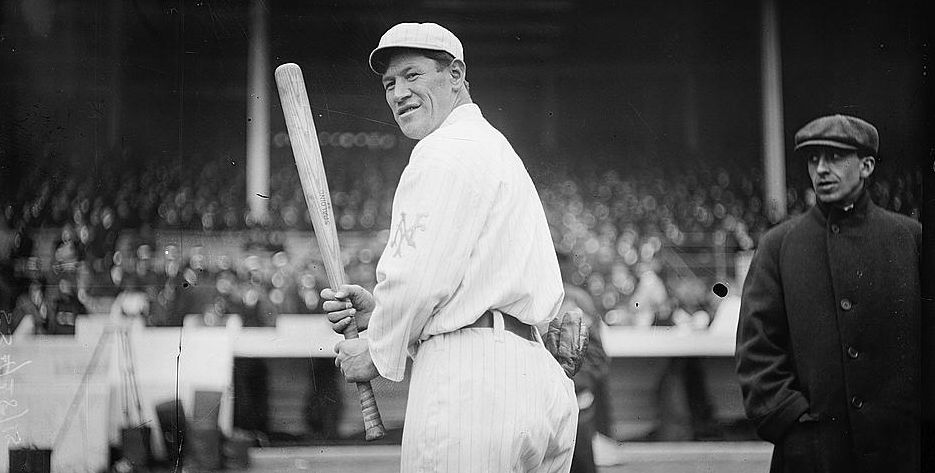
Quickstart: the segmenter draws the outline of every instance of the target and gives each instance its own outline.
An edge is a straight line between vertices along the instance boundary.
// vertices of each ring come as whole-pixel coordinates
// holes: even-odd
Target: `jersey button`
[[[852,303],[849,299],[845,298],[840,301],[840,306],[843,310],[847,311],[851,310],[851,309],[853,305]]]
[[[837,234],[840,232],[840,227],[836,224],[832,224],[830,227],[832,233]]]
[[[855,347],[851,346],[850,345],[847,349],[847,355],[852,359],[856,359],[858,358],[860,353],[859,352]]]
[[[855,396],[851,398],[851,405],[856,409],[861,409],[863,405],[863,401],[859,397]]]

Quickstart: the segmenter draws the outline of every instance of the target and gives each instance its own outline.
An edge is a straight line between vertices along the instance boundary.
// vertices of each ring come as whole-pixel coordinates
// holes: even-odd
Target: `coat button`
[[[851,404],[854,408],[858,409],[862,408],[863,404],[863,402],[859,397],[855,396],[851,398]]]
[[[840,306],[843,310],[848,311],[852,308],[853,304],[852,303],[849,299],[845,298],[840,301]]]
[[[836,224],[832,224],[830,227],[831,231],[836,234],[839,233],[840,229],[840,227]]]
[[[850,345],[847,349],[847,355],[852,359],[857,359],[859,356],[859,352],[855,347],[851,346]]]

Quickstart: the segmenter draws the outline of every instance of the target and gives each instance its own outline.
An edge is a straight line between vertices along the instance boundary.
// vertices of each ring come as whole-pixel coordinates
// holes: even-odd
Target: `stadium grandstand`
[[[750,465],[766,468],[771,450],[744,417],[733,359],[740,293],[748,265],[765,231],[817,205],[805,165],[792,154],[793,132],[814,117],[840,112],[866,118],[881,130],[880,156],[868,190],[877,205],[930,224],[923,188],[931,186],[930,40],[921,1],[761,0],[583,2],[576,0],[463,1],[455,0],[304,2],[296,0],[83,2],[0,2],[0,290],[0,357],[17,371],[15,392],[0,381],[0,430],[11,448],[0,453],[0,471],[23,450],[49,449],[55,471],[129,471],[142,462],[169,472],[181,420],[193,440],[186,466],[221,469],[220,445],[228,446],[228,466],[243,466],[248,445],[257,471],[396,471],[408,382],[373,381],[389,438],[364,445],[357,394],[334,367],[332,347],[338,340],[323,314],[320,292],[328,283],[297,173],[272,73],[276,65],[294,61],[304,69],[348,280],[371,290],[390,229],[393,196],[415,143],[401,135],[365,59],[383,31],[397,21],[433,21],[447,26],[464,41],[471,95],[489,121],[509,139],[529,171],[544,208],[557,254],[572,264],[566,281],[593,301],[608,359],[594,446],[598,471],[749,471]]]

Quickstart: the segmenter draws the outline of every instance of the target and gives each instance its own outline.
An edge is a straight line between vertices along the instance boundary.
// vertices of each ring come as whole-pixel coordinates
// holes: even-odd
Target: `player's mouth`
[[[405,104],[407,105],[400,106],[397,110],[398,116],[402,117],[407,115],[420,108],[420,105],[416,104]]]
[[[816,189],[820,191],[829,191],[833,190],[836,185],[836,183],[832,181],[821,181],[816,185]]]

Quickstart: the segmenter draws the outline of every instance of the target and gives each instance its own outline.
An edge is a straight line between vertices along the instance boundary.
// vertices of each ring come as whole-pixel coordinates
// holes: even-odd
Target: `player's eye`
[[[406,79],[410,81],[414,80],[416,78],[420,75],[422,75],[419,73],[411,72],[406,75]]]
[[[384,83],[384,87],[386,91],[388,91],[392,89],[394,85],[394,83],[393,81],[389,81]]]

